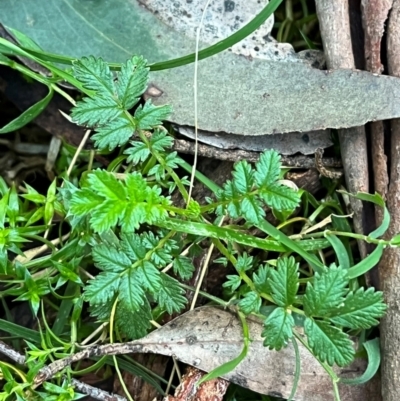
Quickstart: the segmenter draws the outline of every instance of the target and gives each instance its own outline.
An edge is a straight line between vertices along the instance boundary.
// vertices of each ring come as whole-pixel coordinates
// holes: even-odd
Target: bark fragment
[[[400,342],[399,338],[400,328],[400,248],[387,248],[379,267],[381,285],[388,307],[387,315],[381,320],[382,378],[382,396],[385,401],[397,401],[400,390]],[[391,120],[391,157],[390,180],[387,204],[391,217],[391,223],[387,235],[388,239],[400,232],[400,119]],[[389,74],[400,77],[400,0],[394,0],[391,12],[388,27],[387,52]]]

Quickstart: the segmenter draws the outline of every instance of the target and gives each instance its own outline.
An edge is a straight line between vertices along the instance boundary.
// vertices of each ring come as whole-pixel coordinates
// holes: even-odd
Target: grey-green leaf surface
[[[397,101],[400,95],[400,78],[380,76],[361,71],[339,70],[327,73],[300,63],[252,60],[225,52],[200,62],[198,93],[199,112],[198,127],[211,132],[223,132],[250,135],[261,135],[282,132],[305,131],[362,125],[368,121],[400,117],[400,105]],[[159,22],[155,16],[136,1],[117,0],[106,1],[51,0],[32,7],[31,0],[3,0],[0,22],[26,34],[42,48],[47,51],[78,57],[92,55],[101,56],[108,61],[123,62],[135,54],[143,55],[150,62],[163,61],[191,53],[194,47],[193,40]],[[149,95],[154,94],[153,101],[156,105],[171,104],[174,110],[170,120],[181,125],[194,126],[193,81],[193,64],[183,67],[151,73],[150,83],[154,89]]]

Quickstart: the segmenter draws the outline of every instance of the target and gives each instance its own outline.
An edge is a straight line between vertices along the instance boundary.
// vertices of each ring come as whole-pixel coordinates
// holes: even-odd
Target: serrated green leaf
[[[173,264],[173,270],[175,274],[179,275],[182,280],[189,280],[192,276],[195,269],[192,262],[190,258],[183,256],[179,256],[174,259]]]
[[[360,288],[355,292],[350,292],[342,304],[331,313],[330,320],[335,324],[353,329],[366,329],[376,325],[380,322],[377,319],[383,316],[385,311],[387,308],[383,301],[383,292],[375,292],[374,288],[368,288],[365,292],[365,288]]]
[[[146,144],[140,142],[134,141],[136,142],[131,142],[131,147],[130,147],[123,152],[128,155],[127,162],[132,164],[135,165],[141,162],[144,162],[150,155],[150,151]]]
[[[265,214],[260,201],[254,196],[246,196],[242,198],[240,203],[241,213],[245,219],[251,223],[256,224],[260,221],[260,219],[264,218]]]
[[[121,245],[122,249],[131,260],[131,261],[135,261],[140,260],[145,258],[147,251],[142,242],[141,238],[138,234],[132,233],[121,233],[121,240],[122,238]]]
[[[122,106],[124,109],[128,110],[134,106],[138,102],[140,97],[144,92],[147,86],[148,81],[149,69],[147,66],[147,62],[142,56],[134,56],[120,67],[121,69],[118,75],[118,79],[116,85],[118,96]]]
[[[165,309],[169,314],[180,311],[184,307],[188,300],[182,295],[184,292],[180,286],[178,281],[167,275],[161,272],[162,285],[158,293],[154,295],[159,303],[160,307]]]
[[[170,105],[156,106],[152,104],[151,100],[148,100],[142,108],[141,104],[136,110],[134,114],[135,121],[137,126],[140,130],[144,130],[153,128],[154,126],[161,125],[163,120],[167,119],[171,113],[171,109]]]
[[[272,289],[272,298],[277,305],[283,307],[287,307],[291,305],[295,302],[299,284],[298,279],[298,265],[293,257],[288,258],[286,257],[282,257],[278,259],[277,270],[271,269],[270,276],[270,285]]]
[[[127,269],[131,267],[132,263],[125,253],[118,250],[111,246],[101,244],[93,247],[92,254],[95,265],[99,268],[104,271],[112,271],[110,272],[120,273]]]
[[[119,274],[115,272],[111,272],[107,271],[99,274],[93,279],[89,281],[84,290],[84,295],[85,299],[92,305],[106,304],[108,302],[112,299],[119,286],[120,280]]]
[[[83,216],[88,214],[93,211],[95,207],[105,199],[91,190],[87,188],[85,188],[79,191],[79,196],[73,196],[70,201],[70,210],[69,212],[73,215]]]
[[[134,134],[135,128],[131,123],[131,122],[122,116],[119,116],[100,127],[96,128],[96,133],[91,137],[95,142],[95,146],[100,149],[105,149],[112,150],[119,146],[125,145]]]
[[[175,151],[168,153],[165,158],[165,162],[166,166],[172,169],[176,169],[181,164],[181,160],[176,151]]]
[[[274,349],[278,351],[283,348],[287,346],[289,340],[292,338],[293,334],[294,320],[292,315],[288,311],[281,307],[278,307],[273,310],[266,319],[264,323],[265,326],[262,332],[262,337],[264,337],[264,345],[269,347],[270,349]]]
[[[102,58],[97,58],[93,56],[88,57],[84,57],[78,60],[73,63],[74,75],[83,85],[87,89],[95,91],[96,95],[115,96],[115,90],[113,80],[113,75],[109,68],[108,64],[104,62]]]
[[[123,231],[133,231],[138,228],[140,224],[145,223],[151,224],[157,221],[164,219],[167,215],[165,208],[171,202],[161,194],[161,189],[157,187],[148,187],[147,183],[139,173],[126,174],[125,182],[118,181],[112,174],[105,171],[97,171],[89,175],[88,180],[90,187],[75,192],[72,196],[71,202],[72,206],[71,209],[76,215],[81,216],[89,212],[91,213],[90,219],[91,227],[97,232],[103,232],[115,226],[118,222],[121,224]],[[89,211],[87,207],[83,205],[85,199],[90,201],[91,210]],[[88,195],[92,191],[96,195]]]
[[[90,316],[95,317],[97,321],[104,322],[108,322],[110,318],[111,313],[115,299],[115,297],[111,299],[110,299],[108,303],[106,304],[98,304],[94,305],[90,304],[89,308],[90,314]]]
[[[148,330],[151,326],[150,321],[152,319],[151,310],[147,299],[145,299],[143,305],[137,310],[126,309],[121,303],[118,303],[116,310],[115,321],[119,331],[123,334],[128,338],[133,340],[141,338],[146,335]]]
[[[100,233],[105,231],[117,225],[118,221],[124,213],[126,209],[127,205],[127,201],[106,200],[97,206],[92,212],[90,219],[91,226],[94,231]]]
[[[252,268],[253,264],[253,257],[248,255],[246,254],[248,253],[243,253],[241,256],[240,254],[235,265],[235,268],[238,273],[243,273]]]
[[[227,279],[228,279],[222,286],[225,288],[231,288],[229,289],[233,292],[237,290],[241,284],[241,279],[239,276],[235,275],[227,275]]]
[[[136,230],[144,222],[151,224],[163,220],[168,215],[164,207],[170,203],[164,198],[159,196],[159,192],[157,188],[148,188],[146,191],[147,197],[141,202],[134,203],[130,200],[126,209],[125,214],[122,220],[122,229],[127,232]]]
[[[300,198],[297,192],[287,186],[276,183],[271,185],[267,187],[260,187],[259,191],[259,195],[270,208],[275,209],[279,211],[290,210],[294,210],[298,205],[300,201]]]
[[[137,268],[139,275],[141,283],[145,289],[149,291],[152,294],[156,293],[160,288],[162,284],[162,280],[161,275],[159,271],[150,261],[144,260]]]
[[[335,363],[340,366],[346,366],[352,362],[355,354],[352,343],[347,334],[346,334],[336,327],[335,327],[324,321],[316,321],[306,317],[304,326],[306,335],[307,335],[309,344],[314,353],[321,362],[326,362],[331,366]]]
[[[269,279],[271,277],[271,273],[272,269],[268,266],[260,266],[260,267],[257,272],[253,273],[253,282],[255,286],[257,291],[260,293],[271,294],[272,290]]]
[[[275,183],[279,179],[280,169],[280,155],[274,150],[267,150],[260,155],[259,161],[255,164],[256,170],[254,177],[258,187],[262,187],[264,186],[268,187]]]
[[[330,312],[333,309],[339,306],[344,300],[344,296],[347,291],[348,282],[347,271],[341,268],[332,266],[329,268],[325,268],[322,274],[315,272],[313,284],[308,281],[305,295],[303,299],[304,305],[304,310],[307,316],[323,316]]]
[[[142,286],[141,275],[138,269],[130,268],[126,273],[122,275],[120,284],[119,289],[119,302],[124,309],[132,311],[138,311],[144,304],[146,300],[144,290]]]
[[[90,189],[96,191],[109,200],[122,201],[127,197],[127,193],[122,183],[111,173],[104,170],[96,170],[88,175],[88,182],[90,186]]]
[[[254,171],[251,165],[247,163],[248,162],[244,160],[237,163],[235,163],[233,172],[232,174],[234,178],[233,182],[235,186],[237,194],[245,194],[251,191],[254,183]]]
[[[77,102],[76,106],[72,109],[71,116],[74,122],[81,125],[92,127],[104,125],[109,122],[120,116],[122,112],[117,103],[113,98],[106,97],[105,99],[99,96],[95,98],[85,98],[82,100]]]
[[[151,148],[155,150],[160,152],[164,152],[166,148],[171,148],[174,142],[174,141],[173,137],[167,134],[167,132],[156,129],[150,139],[150,142]]]
[[[250,291],[244,295],[243,299],[240,300],[239,305],[240,309],[247,315],[253,312],[258,313],[260,309],[261,305],[261,299],[259,295],[255,292],[254,291]]]

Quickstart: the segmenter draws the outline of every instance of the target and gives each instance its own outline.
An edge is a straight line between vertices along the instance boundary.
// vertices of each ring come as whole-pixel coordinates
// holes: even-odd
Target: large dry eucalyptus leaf
[[[400,78],[377,76],[364,72],[347,70],[331,72],[326,72],[314,69],[303,63],[258,60],[224,52],[199,63],[199,84],[198,91],[199,113],[198,122],[199,128],[211,132],[223,132],[246,135],[256,135],[355,126],[361,125],[368,121],[400,117]],[[0,22],[24,32],[46,50],[78,57],[90,54],[101,56],[110,61],[124,61],[134,53],[144,55],[150,62],[166,60],[192,52],[195,48],[193,40],[160,22],[151,12],[140,5],[137,0],[112,0],[108,1],[88,0],[51,0],[32,5],[32,0],[2,0]],[[193,81],[193,65],[170,70],[152,73],[153,97],[157,104],[170,103],[174,109],[172,121],[181,125],[194,126]]]
[[[242,326],[235,313],[214,307],[202,307],[181,316],[159,329],[139,341],[144,347],[142,351],[174,356],[181,361],[208,372],[240,354],[243,346]],[[248,322],[252,342],[247,356],[236,369],[223,378],[239,385],[263,394],[285,398],[289,396],[293,384],[295,365],[295,357],[294,350],[291,345],[279,352],[269,350],[263,346],[263,341],[261,337],[262,323],[257,319],[249,317]],[[333,400],[332,384],[328,375],[318,362],[304,347],[300,345],[301,365],[301,377],[295,399],[307,401],[329,401]],[[341,386],[341,401],[364,401],[375,386],[378,392],[380,387],[371,382],[367,385],[354,387]],[[357,360],[351,367],[336,370],[339,375],[341,371],[346,372],[344,377],[352,377],[360,375],[365,369],[365,362]]]
[[[152,353],[170,356],[204,371],[208,372],[239,355],[243,347],[242,327],[235,312],[214,307],[203,307],[188,312],[139,340],[121,344],[109,344],[91,347],[71,356],[57,361],[42,369],[34,380],[35,384],[39,385],[72,363],[94,356],[136,353]],[[264,347],[261,336],[262,322],[255,318],[249,318],[248,323],[251,341],[248,354],[234,370],[222,377],[241,386],[263,394],[285,398],[289,396],[293,385],[295,369],[295,353],[291,345],[279,352],[271,351]],[[332,384],[328,375],[308,350],[299,344],[301,363],[301,376],[295,399],[301,401],[333,401]],[[364,401],[369,396],[379,393],[380,388],[377,376],[365,385],[356,387],[340,385],[341,401]],[[358,360],[348,367],[335,369],[339,377],[353,377],[361,375],[366,367],[365,361]]]

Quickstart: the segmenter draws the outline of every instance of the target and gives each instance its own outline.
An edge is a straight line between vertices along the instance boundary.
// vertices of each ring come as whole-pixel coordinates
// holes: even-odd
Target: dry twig
[[[343,68],[354,69],[355,65],[350,34],[349,7],[348,0],[320,0],[316,2],[316,7],[319,20],[325,55],[327,60],[327,64],[330,69],[338,69]],[[354,127],[339,130],[339,136],[343,166],[348,190],[353,193],[360,191],[368,192],[368,165],[366,137],[364,127]],[[354,226],[357,233],[365,234],[364,229],[365,215],[362,202],[352,197],[351,204],[354,214]],[[368,252],[364,242],[359,242],[359,247],[362,257],[366,256]]]
[[[105,391],[94,387],[82,382],[72,378],[71,383],[75,388],[75,389],[96,399],[102,401],[127,401],[125,397],[109,393]],[[0,340],[0,353],[6,356],[18,364],[25,365],[26,361],[26,357],[6,344]],[[43,369],[47,369],[46,365]]]

